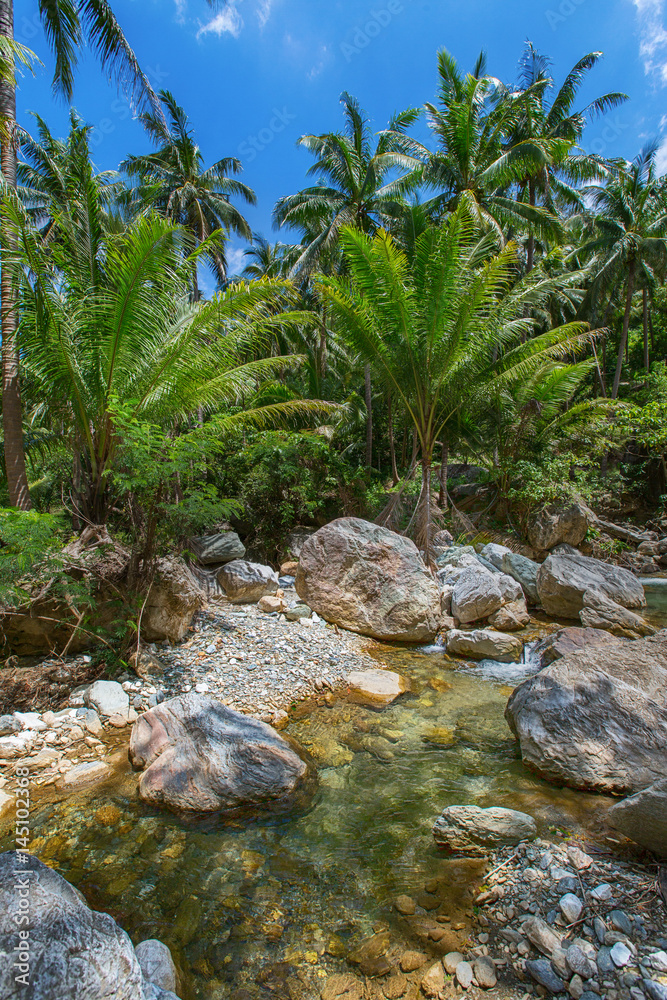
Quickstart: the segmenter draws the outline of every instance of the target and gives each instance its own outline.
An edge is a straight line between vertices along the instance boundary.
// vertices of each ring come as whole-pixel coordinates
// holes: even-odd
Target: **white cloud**
[[[655,161],[656,173],[660,176],[667,173],[667,139],[665,139],[658,148]]]
[[[187,0],[175,0],[176,12],[176,18],[179,23],[184,23],[185,19],[185,14],[187,6]]]
[[[231,34],[234,38],[238,37],[244,25],[243,19],[237,9],[235,2],[230,2],[228,6],[217,14],[208,22],[201,26],[197,34],[198,38],[206,34],[213,33],[221,36],[226,33]]]
[[[226,254],[227,262],[227,271],[230,278],[239,275],[248,264],[248,260],[245,256],[245,247],[236,247],[228,249]]]
[[[640,55],[643,61],[645,73],[654,78],[662,85],[667,85],[667,31],[664,25],[664,0],[631,0],[636,8],[639,23],[640,45]]]
[[[257,11],[257,17],[261,28],[266,24],[270,17],[273,4],[273,0],[259,0],[259,3]]]

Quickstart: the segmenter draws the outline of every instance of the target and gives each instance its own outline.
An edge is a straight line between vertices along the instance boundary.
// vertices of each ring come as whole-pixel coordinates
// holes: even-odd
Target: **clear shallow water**
[[[375,930],[387,929],[396,952],[414,946],[439,953],[465,941],[470,925],[472,889],[482,870],[477,862],[444,859],[435,848],[431,834],[432,822],[447,804],[505,805],[533,814],[543,834],[553,827],[596,834],[610,800],[551,786],[530,774],[521,762],[503,714],[510,692],[536,668],[529,653],[522,664],[468,664],[448,660],[441,650],[382,649],[381,662],[410,678],[413,692],[380,712],[342,702],[315,708],[290,724],[288,733],[310,752],[319,770],[319,790],[309,810],[301,815],[246,824],[232,824],[205,831],[143,807],[136,795],[137,779],[126,764],[107,788],[36,806],[32,815],[33,851],[82,890],[91,905],[111,913],[136,941],[155,936],[169,944],[185,977],[185,998],[249,1000],[277,996],[298,1000],[318,997],[324,976],[349,969],[344,957]],[[397,894],[417,896],[437,881],[438,914],[449,918],[446,937],[438,944],[413,937],[392,906]],[[662,609],[651,597],[651,618],[660,625],[667,619],[667,591]]]

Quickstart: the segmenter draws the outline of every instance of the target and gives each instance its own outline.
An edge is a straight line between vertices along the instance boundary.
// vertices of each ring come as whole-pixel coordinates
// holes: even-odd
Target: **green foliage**
[[[578,457],[572,454],[562,454],[555,457],[544,457],[540,462],[518,461],[513,468],[508,500],[531,509],[547,503],[581,500],[594,505],[603,502],[617,488],[619,480],[613,477],[602,478],[596,468],[582,466]]]
[[[44,572],[53,568],[58,554],[62,547],[62,532],[63,526],[55,516],[33,511],[22,511],[12,508],[1,508],[0,513],[0,600],[3,604],[14,603],[25,599],[26,592],[20,581],[39,566]]]

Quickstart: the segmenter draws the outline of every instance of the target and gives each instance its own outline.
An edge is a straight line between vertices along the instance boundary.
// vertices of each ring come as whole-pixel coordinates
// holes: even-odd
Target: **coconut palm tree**
[[[493,232],[480,236],[480,226],[463,202],[443,226],[426,230],[418,239],[411,261],[384,230],[373,237],[347,227],[340,234],[348,277],[318,276],[317,284],[344,336],[409,414],[421,449],[422,481],[417,520],[417,543],[431,553],[432,511],[431,477],[435,444],[463,407],[469,413],[484,409],[503,387],[525,379],[544,360],[573,350],[588,337],[586,324],[572,323],[527,339],[537,329],[537,321],[527,314],[538,311],[552,297],[578,281],[577,273],[551,280],[537,270],[517,283],[518,249],[512,242],[498,253]]]
[[[79,51],[85,44],[96,54],[104,71],[126,88],[135,104],[155,102],[153,91],[107,0],[39,0],[39,11],[49,46],[55,56],[54,89],[71,102],[74,76]],[[0,211],[0,241],[3,253],[0,291],[2,322],[2,399],[5,461],[11,505],[26,509],[31,507],[23,448],[22,411],[19,372],[17,279],[6,264],[16,255],[9,231],[4,231],[4,213]],[[0,117],[4,133],[0,158],[4,184],[10,189],[16,189],[17,156],[16,151],[16,83],[13,73],[0,82]],[[6,51],[14,39],[14,0],[0,0],[0,36]]]
[[[542,205],[555,215],[560,211],[582,210],[581,184],[607,178],[609,170],[601,156],[583,151],[579,146],[587,122],[619,106],[628,99],[627,95],[616,92],[606,94],[591,101],[582,110],[574,110],[574,104],[588,74],[602,58],[602,52],[589,52],[575,64],[554,96],[550,97],[555,85],[550,73],[551,61],[537,52],[529,40],[521,58],[518,92],[527,96],[519,117],[506,141],[508,148],[519,148],[522,143],[532,141],[552,150],[552,158],[528,168],[526,175],[518,180],[520,201],[536,208],[538,195]],[[529,271],[534,264],[535,234],[529,228],[526,266]]]
[[[611,398],[617,398],[621,380],[624,354],[626,350],[634,291],[651,284],[657,269],[663,269],[667,263],[667,216],[655,167],[658,144],[656,139],[646,145],[630,164],[620,164],[605,186],[593,186],[588,189],[596,211],[593,221],[595,233],[592,239],[586,241],[576,254],[584,259],[590,255],[590,266],[594,276],[591,291],[593,297],[619,287],[624,288],[624,312]]]
[[[543,84],[539,83],[523,92],[512,92],[486,71],[486,56],[481,52],[471,72],[464,75],[449,52],[441,50],[438,55],[439,88],[436,102],[425,104],[427,120],[437,144],[435,152],[415,141],[403,147],[421,164],[420,173],[425,184],[437,192],[429,204],[430,212],[450,212],[463,202],[480,225],[495,232],[501,246],[506,228],[522,230],[531,225],[539,232],[552,235],[559,231],[557,219],[546,209],[521,202],[512,197],[511,187],[529,171],[537,171],[560,159],[571,144],[560,138],[526,136],[513,141],[507,140],[518,127],[536,93],[543,89]]]
[[[198,244],[204,244],[215,230],[231,231],[247,239],[251,239],[251,230],[246,220],[230,200],[233,195],[252,205],[256,203],[255,194],[249,187],[234,177],[242,171],[241,161],[232,157],[222,158],[206,169],[189,120],[170,92],[162,90],[159,95],[166,117],[149,111],[139,117],[156,149],[154,153],[141,156],[129,156],[121,165],[121,170],[139,182],[132,192],[131,202],[138,208],[156,210],[169,219],[190,229]],[[216,241],[211,244],[207,261],[219,283],[223,285],[228,275],[223,243]],[[194,273],[194,296],[198,297],[198,280]]]

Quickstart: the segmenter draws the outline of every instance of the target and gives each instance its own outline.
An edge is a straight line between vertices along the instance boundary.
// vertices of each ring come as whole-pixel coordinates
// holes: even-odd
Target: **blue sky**
[[[658,165],[667,173],[667,0],[388,0],[234,0],[215,13],[203,0],[113,0],[114,10],[154,87],[170,88],[191,117],[206,162],[228,155],[239,156],[245,165],[243,180],[256,190],[259,205],[245,212],[253,228],[272,239],[271,214],[276,198],[304,187],[311,156],[294,144],[301,133],[334,130],[340,124],[339,94],[345,89],[357,96],[379,130],[394,111],[432,99],[436,84],[436,51],[444,45],[467,70],[482,47],[488,52],[490,72],[510,82],[515,79],[519,57],[526,38],[551,58],[557,83],[581,55],[593,49],[604,51],[605,61],[592,72],[581,101],[618,89],[632,97],[627,105],[589,126],[585,144],[606,155],[632,157],[649,136],[664,139]],[[93,127],[94,158],[100,169],[114,168],[125,154],[147,151],[148,146],[127,102],[106,82],[92,57],[83,55],[77,76],[74,106]],[[30,129],[29,110],[37,111],[62,135],[67,129],[67,107],[51,95],[50,84],[53,64],[39,25],[36,0],[15,0],[15,36],[38,53],[45,65],[22,79],[18,98],[19,118]],[[242,244],[234,238],[229,251],[232,268],[242,262]]]

